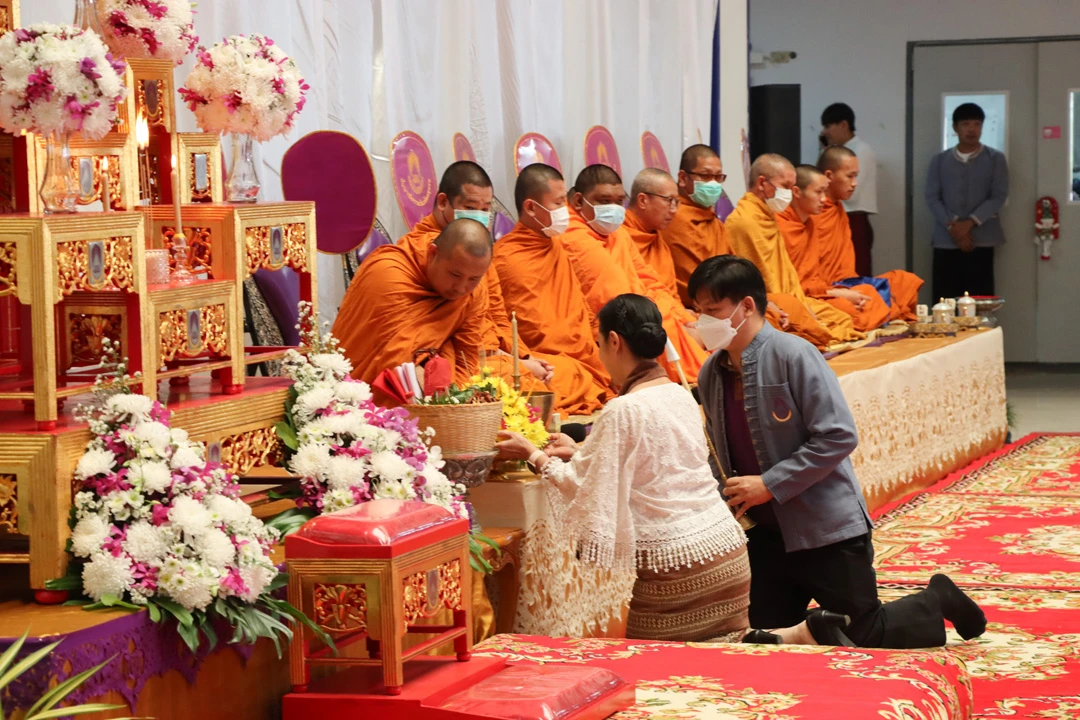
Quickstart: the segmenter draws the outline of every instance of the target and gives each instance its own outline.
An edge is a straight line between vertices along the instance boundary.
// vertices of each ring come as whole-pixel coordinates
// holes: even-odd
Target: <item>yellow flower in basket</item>
[[[484,367],[479,375],[474,375],[470,380],[470,385],[490,389],[503,403],[503,423],[506,430],[519,433],[539,448],[546,446],[549,440],[549,435],[544,426],[539,412],[528,403],[528,396],[516,391],[499,376],[495,375],[489,367]]]

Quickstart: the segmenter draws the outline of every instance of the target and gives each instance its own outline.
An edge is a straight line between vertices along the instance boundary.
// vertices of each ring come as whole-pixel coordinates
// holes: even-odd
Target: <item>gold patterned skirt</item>
[[[749,589],[751,576],[747,550],[745,545],[701,565],[663,572],[639,569],[630,604],[626,635],[633,639],[690,642],[712,640],[724,642],[739,642],[748,630]]]

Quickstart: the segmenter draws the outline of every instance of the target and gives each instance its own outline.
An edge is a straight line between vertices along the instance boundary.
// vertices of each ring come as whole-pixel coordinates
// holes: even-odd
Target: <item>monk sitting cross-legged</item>
[[[443,174],[433,212],[422,220],[413,230],[397,241],[399,246],[412,247],[415,252],[422,252],[453,219],[465,217],[474,219],[488,226],[490,222],[493,191],[489,176],[478,164],[468,161],[452,163]],[[569,414],[589,414],[592,410],[582,411],[583,391],[590,383],[587,371],[571,358],[531,351],[529,345],[519,338],[518,353],[522,373],[521,388],[526,393],[551,389],[555,394],[554,410]],[[486,272],[487,308],[485,312],[482,347],[487,353],[485,364],[509,383],[513,378],[511,317],[505,305],[497,268],[493,261]],[[469,357],[470,365],[478,359]],[[594,403],[584,402],[591,407]]]
[[[789,331],[806,339],[823,349],[835,344],[862,339],[864,335],[856,330],[851,316],[821,300],[807,296],[802,289],[798,273],[790,259],[775,214],[786,210],[791,200],[796,178],[794,167],[784,157],[773,154],[764,154],[755,160],[751,168],[749,189],[726,221],[728,237],[734,253],[752,261],[764,277],[769,297],[788,313],[791,326]]]
[[[796,182],[790,207],[776,216],[790,259],[798,272],[801,285],[806,295],[823,300],[852,316],[856,330],[864,331],[874,330],[888,322],[890,309],[873,286],[865,285],[850,287],[836,287],[822,278],[820,271],[821,264],[815,216],[822,210],[830,180],[813,165],[801,165],[796,168]]]
[[[558,237],[566,229],[569,218],[565,182],[557,169],[537,162],[523,169],[516,180],[515,199],[519,221],[513,229],[495,244],[493,265],[497,270],[505,303],[517,316],[520,338],[535,352],[544,352],[546,357],[556,358],[559,365],[556,378],[570,375],[562,370],[562,362],[573,362],[581,380],[572,388],[560,390],[560,405],[568,414],[592,414],[608,399],[613,396],[610,377],[601,362],[584,297],[568,256]]]
[[[661,285],[673,296],[678,296],[677,276],[671,249],[660,232],[671,223],[679,204],[678,188],[673,178],[666,171],[656,168],[646,168],[639,172],[633,181],[624,226],[645,262],[654,270]]]
[[[476,370],[478,354],[483,342],[487,295],[483,282],[491,260],[491,235],[483,225],[470,218],[452,221],[431,243],[421,249],[413,245],[388,245],[379,248],[364,261],[349,287],[333,326],[333,334],[339,339],[343,352],[353,365],[353,377],[371,383],[383,370],[414,360],[414,351],[434,347],[453,365],[455,382],[465,383]]]
[[[687,285],[689,278],[701,263],[714,256],[731,254],[723,222],[717,217],[714,208],[722,192],[722,184],[726,178],[719,155],[710,146],[698,144],[688,147],[682,154],[678,176],[679,205],[671,224],[661,232],[661,237],[670,251],[674,262],[679,298],[686,307],[693,307],[693,299],[688,296]]]
[[[841,202],[851,197],[857,185],[859,162],[854,152],[844,146],[831,146],[822,153],[818,167],[830,180],[823,211],[814,220],[821,262],[821,273],[824,280],[834,285],[872,285],[890,307],[889,320],[914,320],[919,291],[924,281],[912,273],[900,270],[893,270],[872,278],[858,276],[855,269],[855,253],[849,220]]]
[[[663,325],[669,339],[682,359],[682,366],[688,380],[695,381],[698,371],[708,355],[692,325],[697,321],[697,315],[686,308],[659,280],[656,273],[642,258],[627,230],[623,228],[625,192],[618,174],[609,166],[596,164],[585,168],[578,176],[571,194],[571,217],[568,231],[561,237],[594,318],[605,304],[619,295],[630,293],[647,297],[657,305],[663,318]],[[667,366],[669,376],[678,381],[677,369]],[[661,365],[667,362],[660,358]]]

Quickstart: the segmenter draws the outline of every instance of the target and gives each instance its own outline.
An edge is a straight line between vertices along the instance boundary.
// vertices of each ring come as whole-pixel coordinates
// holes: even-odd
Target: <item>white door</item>
[[[1080,225],[1080,196],[1074,197],[1071,184],[1080,172],[1080,41],[1036,42],[914,47],[912,66],[912,204],[913,271],[928,281],[922,296],[924,302],[937,301],[930,296],[932,220],[924,198],[927,167],[931,157],[956,141],[950,138],[951,110],[962,101],[978,102],[987,113],[982,141],[1007,154],[1010,173],[1010,197],[1000,214],[1007,241],[995,254],[996,291],[1008,302],[998,314],[1005,336],[1007,362],[1080,363]],[[1054,244],[1050,260],[1041,260],[1034,241],[1035,203],[1045,195],[1056,199],[1059,208],[1061,240]]]

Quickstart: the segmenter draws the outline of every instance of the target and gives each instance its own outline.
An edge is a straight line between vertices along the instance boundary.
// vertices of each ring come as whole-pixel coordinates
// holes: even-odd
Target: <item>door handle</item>
[[[1059,208],[1056,199],[1050,196],[1043,196],[1036,201],[1035,212],[1035,227],[1036,233],[1034,242],[1040,249],[1040,259],[1045,260],[1051,259],[1051,249],[1052,243],[1060,238]]]

